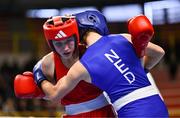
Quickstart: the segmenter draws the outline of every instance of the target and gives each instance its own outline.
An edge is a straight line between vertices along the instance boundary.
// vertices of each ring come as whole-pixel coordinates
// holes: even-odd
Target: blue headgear
[[[87,11],[75,14],[72,15],[76,16],[76,18],[79,30],[80,38],[81,41],[85,32],[86,34],[86,32],[88,29],[92,29],[99,33],[99,34],[105,36],[103,35],[108,35],[109,33],[109,31],[107,25],[106,19],[103,14],[98,11],[94,11],[90,10]]]

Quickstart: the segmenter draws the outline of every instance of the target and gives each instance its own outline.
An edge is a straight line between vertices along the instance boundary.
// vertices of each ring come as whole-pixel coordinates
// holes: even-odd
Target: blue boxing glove
[[[45,80],[47,80],[47,79],[43,73],[42,70],[42,60],[41,60],[34,66],[33,71],[34,79],[37,85],[41,88],[41,82]]]

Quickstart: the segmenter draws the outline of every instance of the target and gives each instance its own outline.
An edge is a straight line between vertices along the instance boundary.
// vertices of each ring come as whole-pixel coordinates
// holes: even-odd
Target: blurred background
[[[132,17],[141,14],[143,14],[147,16],[153,25],[155,30],[155,35],[152,41],[164,48],[166,54],[159,64],[151,70],[152,75],[161,93],[168,108],[171,117],[180,116],[180,63],[180,53],[178,53],[180,46],[180,0],[116,0],[0,0],[0,116],[60,116],[64,111],[62,106],[47,101],[35,99],[19,99],[15,97],[13,89],[13,82],[15,75],[16,75],[25,71],[32,71],[33,66],[35,65],[37,61],[50,51],[43,34],[42,26],[46,19],[52,16],[76,13],[85,10],[96,9],[102,12],[107,19],[109,28],[111,33],[123,33],[127,32],[127,20]]]

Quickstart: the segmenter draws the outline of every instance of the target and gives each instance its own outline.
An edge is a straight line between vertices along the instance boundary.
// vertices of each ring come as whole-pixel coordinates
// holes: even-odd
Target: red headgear
[[[73,35],[75,35],[77,40],[77,45],[79,42],[79,35],[78,28],[76,20],[74,16],[56,16],[54,17],[53,17],[49,19],[44,23],[43,28],[45,36],[46,39],[48,43],[51,47],[52,48],[53,48],[49,41],[51,40],[55,40],[60,41],[65,39]]]

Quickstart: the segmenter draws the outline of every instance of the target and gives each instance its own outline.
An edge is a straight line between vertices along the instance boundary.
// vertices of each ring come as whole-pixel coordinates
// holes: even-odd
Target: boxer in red
[[[69,69],[79,58],[79,49],[82,50],[82,47],[78,46],[79,44],[79,36],[77,24],[74,18],[69,18],[53,17],[48,19],[43,26],[45,37],[48,43],[52,50],[52,52],[42,58],[36,65],[34,76],[29,71],[21,75],[17,75],[14,82],[14,88],[16,96],[23,98],[40,98],[44,97],[44,95],[40,88],[34,83],[33,78],[40,78],[47,79],[52,82],[52,80],[58,81],[62,77],[67,74]],[[64,117],[117,117],[111,105],[106,99],[104,95],[103,96],[103,91],[93,85],[88,83],[82,80],[70,93],[63,97],[61,103],[65,108],[65,113]],[[38,70],[38,73],[35,72]]]

